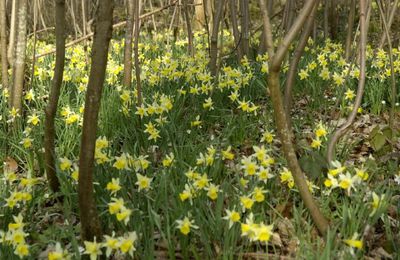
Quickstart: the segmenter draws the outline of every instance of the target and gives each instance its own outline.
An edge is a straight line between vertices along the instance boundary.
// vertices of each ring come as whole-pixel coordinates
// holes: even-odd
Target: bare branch
[[[277,50],[270,69],[275,71],[279,71],[280,67],[290,45],[293,41],[298,33],[300,31],[304,24],[307,19],[309,13],[310,13],[316,2],[316,0],[308,0],[300,12],[300,13],[294,22],[292,26],[280,44],[279,43],[279,48]]]
[[[353,122],[358,112],[358,108],[360,107],[364,90],[365,83],[366,65],[366,42],[367,38],[366,23],[366,0],[360,0],[360,73],[358,87],[355,102],[353,109],[344,124],[332,134],[328,144],[327,157],[328,162],[332,162],[334,157],[334,152],[337,141],[344,135]]]

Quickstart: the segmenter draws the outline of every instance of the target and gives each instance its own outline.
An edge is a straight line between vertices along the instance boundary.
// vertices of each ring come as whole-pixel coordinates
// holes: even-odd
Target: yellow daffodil
[[[111,192],[111,195],[113,195],[121,189],[120,182],[119,178],[112,178],[112,181],[108,183],[107,184],[106,189]]]
[[[152,178],[150,178],[146,176],[140,175],[142,174],[137,174],[137,182],[135,183],[138,187],[138,191],[145,190],[147,191],[148,190],[151,188],[150,183],[151,185]]]
[[[195,224],[194,226],[194,221],[189,219],[189,217],[184,217],[184,219],[182,220],[176,220],[177,224],[177,227],[184,236],[185,234],[185,236],[189,234],[191,230],[191,228],[195,229],[199,229],[198,228]]]
[[[231,228],[232,227],[234,223],[239,222],[241,217],[239,212],[238,212],[234,210],[230,211],[231,210],[226,209],[226,216],[225,216],[222,218],[229,221],[229,228]]]
[[[98,256],[102,255],[101,248],[102,247],[101,243],[97,243],[95,238],[95,240],[92,242],[88,241],[84,241],[85,249],[84,253],[82,254],[86,254],[90,255],[90,260],[96,260]]]

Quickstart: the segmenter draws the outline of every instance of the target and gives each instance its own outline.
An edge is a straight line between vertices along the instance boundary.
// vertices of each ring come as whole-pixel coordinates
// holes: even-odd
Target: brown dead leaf
[[[4,162],[4,172],[13,172],[13,173],[17,172],[18,168],[18,164],[13,158],[9,157],[7,157]]]
[[[289,201],[284,204],[279,204],[276,206],[276,210],[284,217],[289,219],[293,216],[292,215],[293,202]]]
[[[293,256],[297,255],[296,254],[297,249],[300,243],[298,239],[293,239],[289,241],[286,247],[287,253]]]
[[[393,205],[389,205],[388,210],[388,216],[389,216],[395,219],[398,217],[397,214],[398,209],[397,207]]]
[[[373,259],[393,259],[393,256],[387,252],[381,247],[375,249],[369,254],[375,258]]]
[[[283,239],[289,238],[289,237],[293,236],[294,232],[294,228],[292,222],[287,218],[283,218],[285,219],[279,219],[276,225],[277,225],[277,228],[280,235],[283,236]]]
[[[246,156],[251,156],[249,155],[253,154],[253,147],[252,143],[250,139],[246,139],[243,143],[242,147],[241,148],[241,153]]]
[[[283,245],[280,235],[277,233],[273,233],[271,237],[271,241],[270,241],[272,245],[273,245],[280,248],[284,246]]]

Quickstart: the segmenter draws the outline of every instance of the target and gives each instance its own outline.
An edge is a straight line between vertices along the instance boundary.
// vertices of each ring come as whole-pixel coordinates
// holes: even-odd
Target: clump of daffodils
[[[30,176],[32,175],[30,171],[27,172],[25,176],[16,175],[18,174],[13,170],[9,169],[5,169],[4,174],[2,177],[3,181],[12,187],[9,191],[8,197],[5,197],[5,206],[11,209],[18,208],[23,205],[32,200],[32,195],[33,187],[40,183],[40,179]]]
[[[245,222],[241,224],[241,235],[248,238],[251,242],[255,242],[257,241],[261,243],[268,243],[268,242],[271,238],[273,234],[273,225],[267,225],[263,223],[265,222],[256,223],[254,222],[254,218],[252,213],[249,213],[251,214],[247,217]]]
[[[150,165],[150,161],[147,160],[148,156],[148,155],[133,156],[128,153],[123,153],[119,156],[115,156],[114,160],[115,160],[113,167],[117,169],[118,170],[130,170],[132,169],[138,172],[139,171],[145,171]]]
[[[83,253],[89,255],[91,260],[95,260],[96,259],[103,254],[102,248],[105,248],[106,252],[106,256],[108,259],[111,255],[124,257],[128,256],[133,257],[133,254],[136,249],[135,244],[137,240],[137,236],[136,232],[128,232],[121,236],[115,238],[115,233],[112,234],[112,236],[106,235],[104,237],[104,242],[97,242],[96,239],[93,241],[84,241],[85,249]]]
[[[18,256],[18,257],[22,259],[23,258],[29,256],[30,252],[29,251],[29,246],[26,241],[26,237],[29,235],[23,231],[25,224],[23,221],[23,217],[20,213],[18,216],[13,216],[14,222],[8,224],[8,231],[4,232],[0,230],[0,243],[4,243],[6,245],[11,245],[14,249],[14,254]]]
[[[352,189],[356,189],[357,185],[368,179],[369,175],[364,168],[354,168],[355,174],[351,174],[349,170],[338,161],[334,161],[331,163],[332,167],[328,170],[327,177],[324,182],[324,184],[328,189],[327,193],[329,194],[333,189],[338,188],[344,189],[349,196]]]
[[[77,124],[81,126],[82,124],[83,117],[81,116],[83,112],[83,107],[80,108],[78,112],[75,112],[68,106],[64,107],[63,107],[61,111],[61,115],[64,119],[66,125],[68,125]]]
[[[66,157],[62,157],[60,158],[59,159],[59,169],[64,172],[70,173],[70,177],[74,180],[73,181],[77,182],[79,178],[79,168],[76,162]]]
[[[109,213],[116,216],[117,220],[127,225],[130,219],[131,213],[132,215],[132,210],[128,209],[125,205],[123,198],[111,198],[111,202],[109,203],[108,204]]]
[[[103,164],[110,161],[110,159],[106,151],[105,151],[109,146],[109,141],[105,138],[107,137],[101,136],[103,137],[99,137],[96,141],[95,148],[95,159],[97,164]]]
[[[322,142],[326,140],[327,132],[327,130],[325,126],[324,126],[321,121],[317,126],[314,132],[314,138],[313,138],[311,143],[311,147],[315,149],[320,149]]]

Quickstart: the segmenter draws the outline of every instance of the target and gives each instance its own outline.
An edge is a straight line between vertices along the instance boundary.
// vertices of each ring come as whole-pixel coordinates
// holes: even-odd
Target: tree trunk
[[[55,129],[55,118],[57,110],[61,87],[63,79],[63,75],[65,60],[65,14],[66,10],[65,5],[65,0],[55,0],[55,23],[56,45],[55,67],[51,90],[50,89],[49,100],[45,112],[45,131],[44,138],[46,170],[47,178],[49,182],[51,190],[54,192],[58,192],[60,188],[60,184],[56,172],[56,165],[55,160],[56,156],[55,147],[55,138],[56,134]]]
[[[249,31],[249,1],[247,0],[242,0],[240,1],[241,13],[241,33],[242,51],[243,55],[249,57],[249,40],[250,36]]]
[[[1,52],[2,82],[2,87],[5,88],[9,88],[8,81],[8,70],[7,49],[7,36],[6,27],[7,29],[6,22],[6,0],[0,0],[0,44]]]
[[[33,40],[34,38],[33,46],[32,61],[30,77],[30,88],[34,87],[33,86],[34,76],[35,67],[36,63],[36,53],[37,35],[37,17],[39,10],[40,6],[37,5],[37,1],[33,1]]]
[[[15,45],[16,36],[17,16],[18,15],[17,12],[18,4],[17,0],[12,0],[11,22],[10,25],[9,43],[7,52],[8,62],[11,68],[12,67],[14,66]]]
[[[200,30],[204,27],[206,23],[205,18],[205,11],[204,7],[203,0],[194,0],[195,10],[194,21],[193,28],[196,30]]]
[[[127,3],[127,19],[125,35],[124,57],[124,77],[123,82],[124,86],[127,90],[131,88],[132,76],[132,44],[133,31],[134,23],[134,0],[128,0]]]
[[[238,28],[236,6],[236,1],[234,0],[229,0],[229,5],[230,15],[232,27],[233,37],[234,35],[235,46],[237,53],[237,57],[239,62],[241,61],[242,57],[242,48],[240,47],[241,37]]]
[[[338,22],[337,11],[337,0],[329,0],[329,21],[330,33],[330,37],[332,40],[336,40],[337,38],[337,33],[338,29],[337,26]]]
[[[372,4],[372,0],[367,0],[367,5],[366,20],[365,31],[368,32],[369,30],[369,26],[371,19],[371,15],[373,11]]]
[[[284,8],[283,21],[283,29],[285,33],[288,32],[291,27],[293,23],[293,20],[295,16],[296,10],[296,4],[295,0],[287,0]]]
[[[330,0],[324,0],[324,36],[325,40],[328,39],[329,33],[329,6]]]
[[[213,0],[203,0],[203,2],[205,13],[206,31],[208,32],[209,36],[209,38],[212,33],[212,32],[214,21],[214,14],[213,16],[214,11],[213,4]],[[215,6],[215,1],[214,3],[214,8]]]
[[[353,37],[353,30],[355,17],[356,1],[357,0],[351,0],[350,4],[350,8],[349,12],[348,21],[347,34],[346,38],[345,55],[346,61],[349,61],[351,50],[352,43]]]
[[[330,164],[334,159],[334,153],[336,144],[341,137],[343,136],[354,121],[358,112],[358,108],[360,107],[364,90],[365,83],[366,65],[366,43],[367,39],[366,22],[366,0],[360,0],[360,62],[360,73],[357,92],[355,103],[352,110],[345,123],[333,133],[329,141],[327,151],[327,159]]]
[[[140,24],[140,0],[134,0],[135,6],[134,5],[135,11],[135,33],[134,38],[135,36],[134,43],[134,52],[135,72],[136,80],[137,100],[137,105],[140,106],[142,105],[142,98],[141,81],[140,74],[139,53],[139,49],[138,45],[139,45]]]
[[[191,18],[189,16],[189,12],[187,2],[189,0],[183,0],[183,10],[185,18],[187,30],[188,38],[188,52],[190,56],[194,56],[193,38],[191,22]]]
[[[27,0],[22,0],[19,2],[18,13],[18,30],[16,46],[15,55],[14,71],[13,75],[14,79],[12,93],[11,107],[13,107],[21,112],[22,108],[22,97],[24,85],[24,79],[26,51],[26,47],[27,39],[26,40],[27,33],[26,29],[27,25]]]
[[[217,68],[218,48],[218,35],[221,17],[222,17],[224,4],[225,0],[217,0],[217,3],[213,21],[213,27],[211,39],[210,52],[210,67],[211,75],[215,76],[217,73]]]
[[[81,5],[82,21],[82,28],[83,36],[86,36],[87,32],[87,21],[86,8],[87,10],[86,5],[86,0],[81,0]]]
[[[297,188],[304,203],[308,209],[320,233],[324,235],[326,234],[329,227],[328,222],[322,214],[312,196],[308,187],[305,176],[301,169],[297,159],[292,139],[293,134],[287,120],[280,90],[279,76],[283,60],[290,46],[297,34],[301,29],[309,14],[312,10],[316,1],[312,0],[307,1],[305,5],[289,30],[284,37],[275,54],[274,51],[271,27],[264,0],[260,0],[260,7],[263,14],[263,21],[265,34],[268,51],[270,58],[269,62],[270,70],[267,80],[273,107],[275,121],[285,157]]]
[[[101,0],[99,4],[95,26],[95,31],[93,43],[91,67],[87,89],[84,112],[79,165],[79,179],[78,190],[82,241],[93,240],[95,237],[101,240],[102,234],[102,229],[96,207],[93,188],[93,180],[94,158],[97,124],[103,86],[105,78],[109,45],[112,34],[113,8],[113,0]]]

